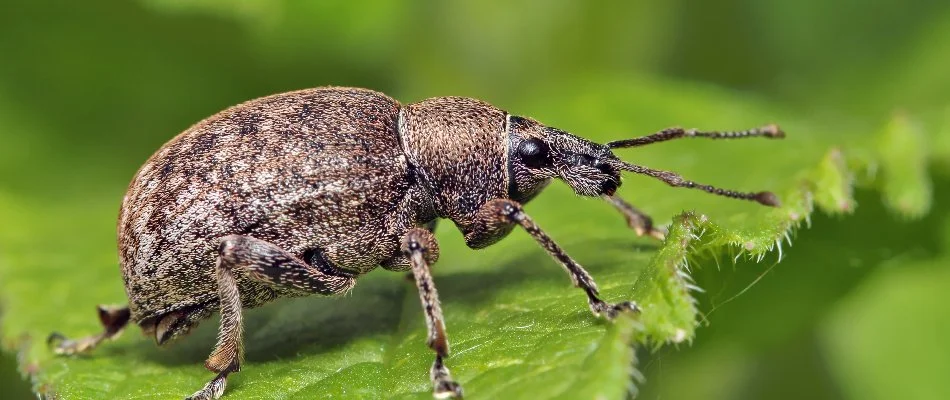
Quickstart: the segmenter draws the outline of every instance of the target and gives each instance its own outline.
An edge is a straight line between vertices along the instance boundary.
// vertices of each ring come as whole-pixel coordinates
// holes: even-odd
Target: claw
[[[50,346],[55,354],[60,355],[74,355],[88,351],[95,347],[101,340],[99,336],[87,337],[75,340],[70,339],[58,332],[53,332],[48,336],[47,341],[48,346]]]
[[[186,400],[215,400],[220,398],[223,394],[225,390],[227,381],[226,379],[227,375],[226,373],[222,373],[209,382],[201,389],[185,399]]]
[[[437,355],[436,359],[430,371],[430,377],[433,383],[433,397],[439,399],[463,399],[463,389],[458,383],[452,380],[449,371],[445,366],[441,355]]]
[[[457,383],[453,381],[442,381],[437,383],[437,385],[434,389],[433,396],[438,399],[463,399],[462,387]]]
[[[54,331],[48,335],[46,342],[48,346],[54,346],[56,343],[65,341],[69,340],[62,334]]]
[[[631,301],[626,301],[614,304],[607,303],[602,301],[597,301],[590,304],[592,312],[609,320],[614,320],[621,312],[639,313],[640,310],[636,303]]]
[[[665,228],[661,228],[657,229],[657,228],[650,227],[647,229],[636,227],[634,230],[638,236],[642,236],[646,235],[654,238],[660,241],[664,241],[667,233]]]

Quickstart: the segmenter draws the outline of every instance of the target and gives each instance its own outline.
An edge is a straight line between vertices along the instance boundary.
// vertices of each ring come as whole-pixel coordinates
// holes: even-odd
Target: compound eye
[[[548,145],[541,140],[536,138],[530,138],[523,141],[519,144],[518,150],[523,162],[527,167],[534,168],[542,168],[550,165],[549,150]]]

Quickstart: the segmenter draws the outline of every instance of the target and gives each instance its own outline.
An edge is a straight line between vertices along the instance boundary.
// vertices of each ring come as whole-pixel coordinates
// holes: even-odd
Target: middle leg
[[[603,198],[614,206],[625,218],[629,227],[635,231],[638,236],[648,235],[662,241],[665,239],[666,233],[662,228],[658,229],[654,227],[652,219],[647,215],[635,207],[618,196],[612,195],[604,195]]]
[[[452,380],[448,369],[444,364],[444,360],[449,354],[449,344],[438,296],[430,271],[429,265],[438,259],[438,243],[430,230],[419,228],[413,228],[404,237],[401,250],[409,260],[422,305],[424,309],[428,335],[427,344],[437,355],[430,371],[430,376],[433,386],[433,395],[437,398],[462,398],[462,389],[460,385]]]

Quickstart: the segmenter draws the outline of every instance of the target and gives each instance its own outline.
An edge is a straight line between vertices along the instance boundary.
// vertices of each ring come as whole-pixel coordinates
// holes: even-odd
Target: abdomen
[[[188,129],[161,148],[138,172],[123,202],[118,229],[120,259],[134,322],[191,306],[217,301],[214,273],[217,239],[228,234],[248,235],[271,242],[300,257],[315,249],[336,266],[358,272],[368,270],[396,251],[403,220],[392,217],[411,185],[397,130],[399,103],[381,94],[363,89],[321,88],[269,96],[232,107]],[[241,281],[245,306],[255,306],[277,295],[272,290],[248,280]]]

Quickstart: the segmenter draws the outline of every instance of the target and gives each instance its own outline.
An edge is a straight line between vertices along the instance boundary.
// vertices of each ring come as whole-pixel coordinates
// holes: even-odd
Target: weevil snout
[[[613,195],[622,183],[619,170],[612,165],[617,159],[606,147],[600,148],[595,148],[597,155],[585,154],[571,154],[567,157],[569,163],[578,168],[568,173],[577,174],[585,174],[591,177],[592,180],[599,182],[597,195]]]
[[[616,169],[605,159],[600,159],[595,162],[593,166],[599,170],[609,177],[601,183],[601,193],[610,196],[614,195],[616,191],[622,183],[620,172]]]
[[[595,197],[603,195],[613,195],[621,184],[620,169],[616,165],[617,159],[608,147],[551,127],[545,126],[533,120],[512,116],[509,122],[509,131],[511,143],[510,168],[512,191],[512,198],[520,200],[528,199],[539,191],[552,178],[557,178],[568,184],[578,195]]]
[[[560,164],[556,169],[558,177],[567,183],[578,195],[590,196],[613,195],[621,184],[620,170],[613,165],[618,161],[605,146],[588,142],[584,140],[573,141],[574,149],[560,151],[561,155],[559,158]]]

